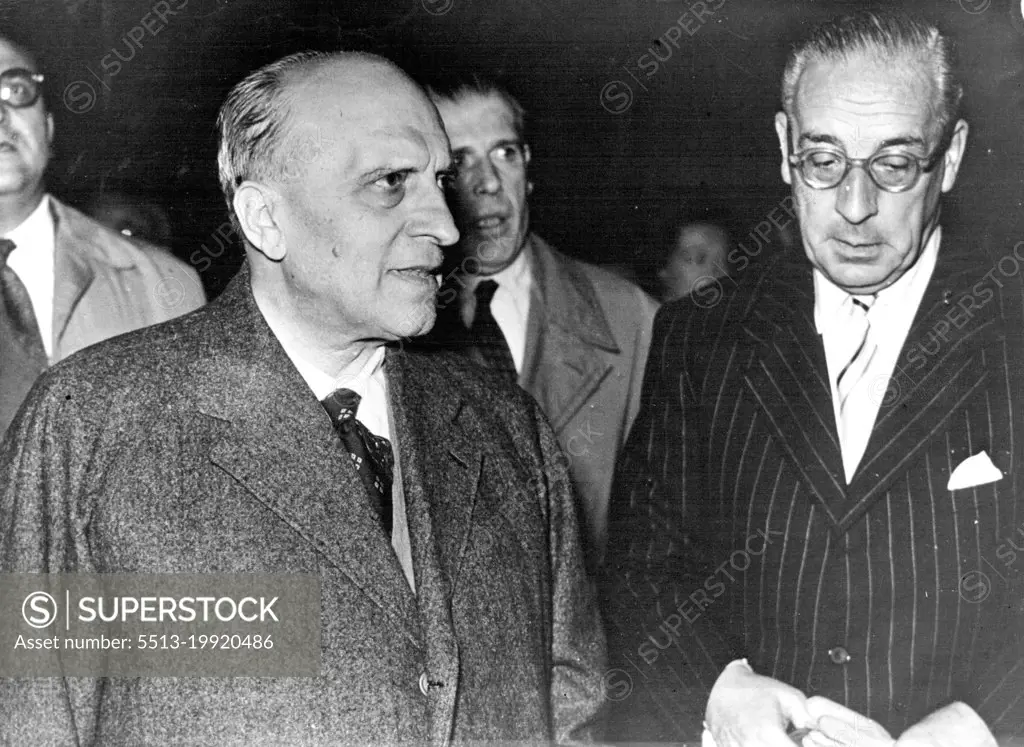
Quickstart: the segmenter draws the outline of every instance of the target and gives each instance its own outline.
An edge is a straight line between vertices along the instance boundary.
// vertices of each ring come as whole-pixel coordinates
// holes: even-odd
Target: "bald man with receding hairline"
[[[460,357],[400,345],[433,326],[442,249],[459,239],[441,188],[452,167],[449,145],[436,110],[420,89],[392,63],[372,55],[301,53],[259,69],[236,86],[221,109],[219,166],[222,189],[245,243],[246,263],[220,298],[194,315],[89,350],[43,376],[0,454],[0,572],[260,573],[313,575],[321,584],[319,676],[282,679],[252,677],[0,680],[0,743],[369,744],[479,742],[565,743],[591,740],[602,701],[604,637],[586,575],[566,463],[537,405],[517,387],[493,383]],[[295,155],[317,135],[316,158]]]

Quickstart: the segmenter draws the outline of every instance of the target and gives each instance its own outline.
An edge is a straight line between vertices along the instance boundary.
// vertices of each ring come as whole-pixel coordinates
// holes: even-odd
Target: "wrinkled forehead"
[[[852,148],[859,143],[867,147],[900,138],[926,140],[935,133],[939,103],[939,91],[923,60],[912,54],[874,56],[855,54],[842,58],[818,58],[810,61],[801,74],[795,92],[793,111],[795,121],[789,124],[796,138],[833,138]]]

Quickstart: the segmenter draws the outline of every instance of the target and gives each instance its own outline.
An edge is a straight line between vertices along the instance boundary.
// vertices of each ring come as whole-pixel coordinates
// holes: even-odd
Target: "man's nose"
[[[451,212],[442,195],[439,191],[436,199],[431,199],[425,207],[422,217],[422,229],[424,233],[432,237],[439,246],[452,246],[458,241],[460,234],[456,226]]]
[[[877,205],[878,189],[865,168],[853,167],[838,187],[839,192],[836,202],[836,209],[850,224],[860,224],[877,213]]]
[[[502,188],[500,177],[496,169],[489,159],[482,159],[474,168],[472,176],[473,179],[472,184],[473,192],[479,194],[493,194],[499,192]]]

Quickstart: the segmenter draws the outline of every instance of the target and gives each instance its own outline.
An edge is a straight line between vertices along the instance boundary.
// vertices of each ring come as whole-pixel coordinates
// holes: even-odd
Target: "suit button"
[[[830,660],[835,664],[840,665],[844,665],[850,661],[851,657],[848,651],[842,647],[836,647],[829,650],[828,653]]]
[[[428,695],[429,691],[429,684],[426,672],[422,672],[419,678],[419,688],[424,696]]]

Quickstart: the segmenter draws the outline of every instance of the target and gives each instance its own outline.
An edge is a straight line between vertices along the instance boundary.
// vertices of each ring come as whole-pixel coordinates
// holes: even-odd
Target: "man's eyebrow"
[[[880,146],[881,149],[897,146],[916,146],[927,147],[927,144],[923,138],[915,136],[901,136],[883,141]]]
[[[922,137],[908,135],[904,135],[888,139],[882,142],[879,146],[879,150],[897,146],[916,146],[927,147],[927,144]],[[814,144],[827,144],[832,145],[838,148],[843,148],[843,144],[835,137],[831,135],[811,132],[801,134],[798,145],[800,145],[806,142]]]
[[[414,173],[420,170],[418,168],[408,163],[404,164],[394,163],[369,168],[359,174],[355,179],[360,182],[367,181],[373,181],[393,173]]]
[[[816,144],[829,144],[838,147],[842,145],[836,137],[826,134],[822,134],[811,132],[803,133],[798,140],[798,145],[802,144],[806,142]]]
[[[503,138],[489,144],[486,148],[489,151],[499,147],[510,146],[516,146],[522,148],[524,145],[524,141],[518,138]],[[473,150],[472,146],[463,146],[458,148],[454,148],[452,152],[454,156]]]

